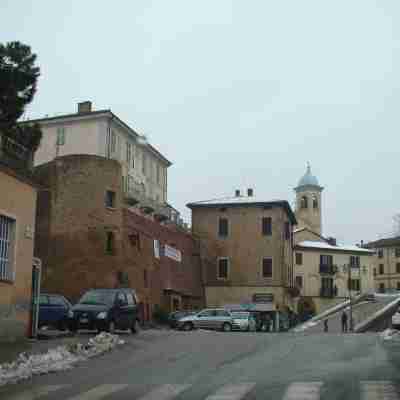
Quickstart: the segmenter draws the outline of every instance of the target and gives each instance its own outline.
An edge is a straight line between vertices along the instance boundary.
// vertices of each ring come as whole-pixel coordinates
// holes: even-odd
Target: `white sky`
[[[392,231],[392,215],[400,211],[399,165],[400,43],[400,4],[398,0],[306,1],[144,0],[107,2],[87,0],[53,1],[1,0],[0,42],[19,40],[30,45],[37,55],[42,74],[37,95],[27,114],[30,118],[76,111],[77,101],[92,100],[96,109],[109,108],[139,132],[148,135],[151,142],[174,163],[169,172],[169,200],[189,218],[185,203],[233,194],[235,188],[253,187],[257,196],[267,199],[283,198],[293,202],[293,188],[305,170],[307,160],[323,187],[323,215],[324,233],[350,243],[377,238]]]

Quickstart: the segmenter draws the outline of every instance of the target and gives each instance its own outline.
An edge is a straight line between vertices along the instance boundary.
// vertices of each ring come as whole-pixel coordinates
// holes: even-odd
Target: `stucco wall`
[[[14,339],[25,335],[27,330],[27,323],[29,319],[29,315],[31,296],[31,283],[33,248],[34,244],[33,235],[35,224],[36,190],[33,186],[18,179],[0,169],[0,185],[1,189],[0,204],[0,214],[13,218],[16,222],[16,228],[14,254],[14,264],[15,278],[14,282],[4,282],[0,281],[0,340],[5,339]]]
[[[375,279],[375,286],[378,291],[381,283],[383,284],[385,289],[400,289],[400,274],[397,269],[400,268],[400,257],[396,257],[395,252],[395,248],[400,246],[394,246],[392,247],[388,247],[382,248],[383,253],[383,257],[379,259],[377,251],[373,258],[373,266],[376,272]],[[383,263],[383,269],[384,273],[380,275],[379,265]],[[396,266],[399,264],[399,267]]]

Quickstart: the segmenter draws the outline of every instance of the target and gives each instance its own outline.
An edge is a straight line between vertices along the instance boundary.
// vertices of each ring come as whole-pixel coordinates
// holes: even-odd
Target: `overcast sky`
[[[323,187],[323,234],[336,236],[341,242],[355,242],[377,238],[392,231],[392,215],[400,211],[399,163],[400,81],[400,1],[361,0],[245,1],[204,0],[60,1],[0,0],[0,42],[18,40],[30,45],[37,55],[42,74],[37,95],[27,113],[30,118],[76,111],[77,101],[92,100],[96,109],[109,108],[139,132],[147,135],[155,146],[174,163],[169,172],[169,201],[190,218],[185,203],[233,194],[235,188],[253,187],[257,196],[267,200],[281,198],[293,202],[293,188],[305,171],[307,160]]]

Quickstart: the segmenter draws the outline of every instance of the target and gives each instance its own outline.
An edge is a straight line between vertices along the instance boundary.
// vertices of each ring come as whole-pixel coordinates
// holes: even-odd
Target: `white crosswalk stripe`
[[[103,384],[78,395],[68,399],[69,400],[99,400],[113,393],[120,391],[129,386],[130,385],[124,384]]]
[[[397,391],[395,386],[392,382],[388,381],[361,381],[361,400],[399,400],[400,398]]]
[[[283,398],[285,400],[320,400],[320,390],[323,384],[322,382],[295,382],[290,385],[287,390]]]
[[[207,400],[240,400],[249,392],[255,387],[256,383],[243,383],[239,384],[233,384],[224,386],[216,392],[205,399]]]
[[[172,399],[188,388],[190,387],[190,385],[184,384],[166,384],[157,388],[140,398],[139,400],[168,400]]]
[[[9,399],[7,400],[35,400],[42,396],[45,396],[53,392],[68,386],[69,385],[42,385],[44,386],[35,387],[31,389],[15,395],[7,398]]]

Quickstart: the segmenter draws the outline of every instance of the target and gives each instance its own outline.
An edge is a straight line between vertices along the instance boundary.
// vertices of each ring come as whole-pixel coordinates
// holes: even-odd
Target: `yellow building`
[[[30,314],[34,236],[36,201],[36,189],[30,177],[29,169],[31,162],[31,155],[27,149],[10,139],[0,136],[0,268],[0,340],[14,340],[27,334]]]
[[[296,195],[296,206],[295,215],[300,224],[294,232],[294,257],[295,261],[294,272],[296,286],[300,291],[300,295],[297,301],[297,310],[299,314],[308,313],[318,313],[333,305],[359,293],[368,292],[374,290],[373,267],[373,251],[354,245],[338,245],[335,239],[322,236],[322,227],[321,196],[323,188],[319,184],[317,178],[312,175],[309,164],[306,172],[295,189]]]
[[[390,238],[386,238],[369,243],[365,246],[375,251],[374,262],[374,267],[375,289],[381,292],[390,291],[394,289],[400,290],[400,236]]]

